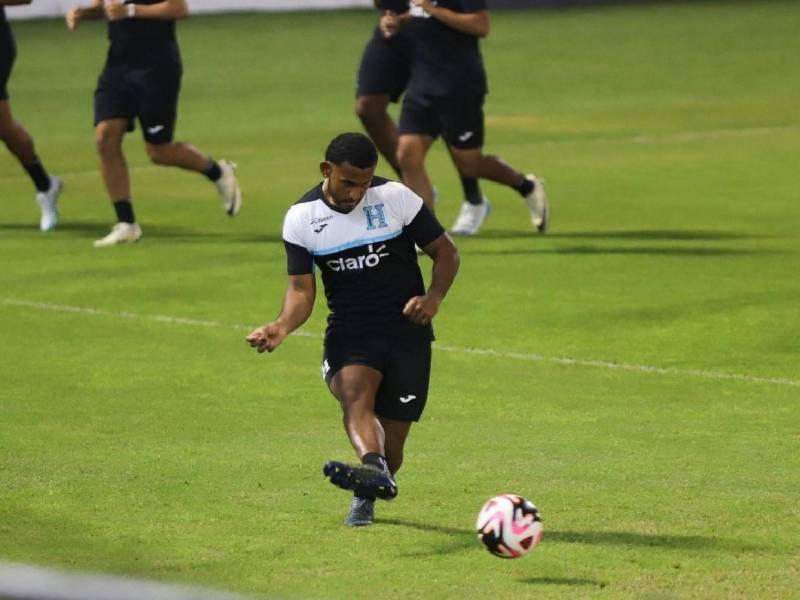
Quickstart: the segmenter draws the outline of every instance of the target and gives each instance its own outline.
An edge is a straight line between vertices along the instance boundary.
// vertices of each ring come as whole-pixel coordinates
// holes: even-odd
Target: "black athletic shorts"
[[[134,131],[134,121],[138,117],[145,141],[154,145],[170,143],[173,139],[177,116],[177,109],[182,73],[181,61],[172,59],[160,62],[127,64],[119,61],[108,61],[98,81],[94,102],[94,118],[95,126],[101,122],[112,119],[123,118],[129,120],[128,131]]]
[[[431,341],[421,337],[409,339],[398,339],[390,337],[356,336],[345,333],[328,332],[325,338],[322,365],[322,374],[329,387],[334,376],[343,367],[349,365],[365,365],[380,371],[384,376],[377,395],[375,409],[377,415],[390,419],[407,422],[419,420],[426,404],[428,393],[431,368]]]
[[[363,53],[357,76],[356,96],[379,95],[389,95],[392,102],[397,102],[405,90],[409,81],[413,59],[413,40],[405,35],[399,35],[386,40],[378,29],[368,43]]]
[[[435,138],[441,135],[450,146],[461,149],[472,149],[484,147],[484,118],[483,109],[484,95],[433,97],[410,92],[404,97],[399,125],[400,134],[415,134],[428,135]]]
[[[9,100],[7,85],[12,71],[16,56],[16,49],[13,37],[7,25],[4,27],[0,23],[0,100]]]

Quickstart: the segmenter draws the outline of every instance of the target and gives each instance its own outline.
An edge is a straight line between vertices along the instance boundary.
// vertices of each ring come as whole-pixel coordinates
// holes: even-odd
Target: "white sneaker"
[[[218,163],[222,172],[220,179],[215,182],[223,205],[228,215],[232,217],[237,215],[241,207],[242,201],[242,197],[241,190],[235,172],[237,165],[230,161],[221,159]]]
[[[483,196],[483,202],[477,205],[464,201],[461,206],[457,219],[451,229],[451,233],[455,235],[473,235],[477,233],[488,216],[491,210],[491,206],[487,198]]]
[[[40,207],[41,211],[40,224],[40,230],[44,232],[52,231],[57,226],[59,215],[57,204],[58,200],[63,188],[63,182],[61,178],[56,176],[50,176],[50,188],[44,192],[37,192],[36,197],[36,201]]]
[[[142,236],[142,231],[139,225],[134,223],[119,222],[112,227],[111,232],[106,236],[94,242],[94,247],[105,247],[125,243],[130,243],[137,242]]]
[[[531,221],[533,225],[539,233],[544,233],[549,225],[550,215],[549,205],[546,193],[544,187],[544,181],[531,173],[525,177],[534,184],[533,190],[525,198],[531,214]]]

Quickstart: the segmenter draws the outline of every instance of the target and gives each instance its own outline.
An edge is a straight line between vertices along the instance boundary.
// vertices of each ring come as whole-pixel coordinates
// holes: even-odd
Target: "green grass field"
[[[495,210],[479,238],[459,240],[462,271],[438,318],[431,397],[425,416],[411,434],[397,502],[380,505],[376,527],[353,531],[341,525],[350,499],[321,478],[324,460],[351,458],[337,408],[317,374],[326,309],[320,302],[310,322],[273,355],[256,356],[242,340],[250,328],[276,315],[286,280],[280,229],[285,208],[316,183],[323,146],[338,132],[359,129],[352,107],[355,67],[375,16],[369,12],[194,17],[179,26],[185,69],[178,135],[210,153],[237,161],[246,198],[240,218],[225,218],[212,187],[200,177],[148,165],[138,132],[126,141],[143,241],[135,246],[95,250],[91,243],[114,221],[99,176],[92,131],[92,91],[107,48],[102,25],[89,23],[71,35],[55,20],[14,24],[20,55],[10,86],[15,113],[34,135],[43,161],[66,180],[60,229],[41,235],[30,182],[8,153],[0,152],[0,560],[199,584],[260,596],[291,598],[796,598],[800,587],[800,244],[797,176],[800,152],[800,3],[790,1],[694,2],[562,11],[497,12],[483,49],[490,77],[487,150],[546,177],[553,207],[552,233],[536,237],[517,194],[486,182]],[[535,500],[545,520],[545,542],[524,561],[496,560],[478,546],[471,527],[485,499],[508,491]],[[439,145],[429,163],[441,195],[439,216],[449,226],[460,203],[458,179]]]

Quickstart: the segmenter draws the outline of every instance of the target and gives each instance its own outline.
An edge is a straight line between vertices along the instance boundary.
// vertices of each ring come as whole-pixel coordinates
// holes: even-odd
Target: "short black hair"
[[[358,133],[342,133],[335,137],[328,146],[325,153],[325,161],[339,165],[347,162],[360,169],[364,169],[374,167],[378,161],[378,156],[376,148],[372,141],[365,135]]]

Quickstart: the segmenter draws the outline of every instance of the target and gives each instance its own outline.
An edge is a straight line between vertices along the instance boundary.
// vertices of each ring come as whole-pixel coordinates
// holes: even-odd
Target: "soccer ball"
[[[521,496],[509,494],[494,497],[484,504],[478,516],[476,526],[478,539],[488,551],[496,556],[504,558],[519,558],[529,553],[541,541],[543,534],[543,527],[538,510],[534,504]]]

